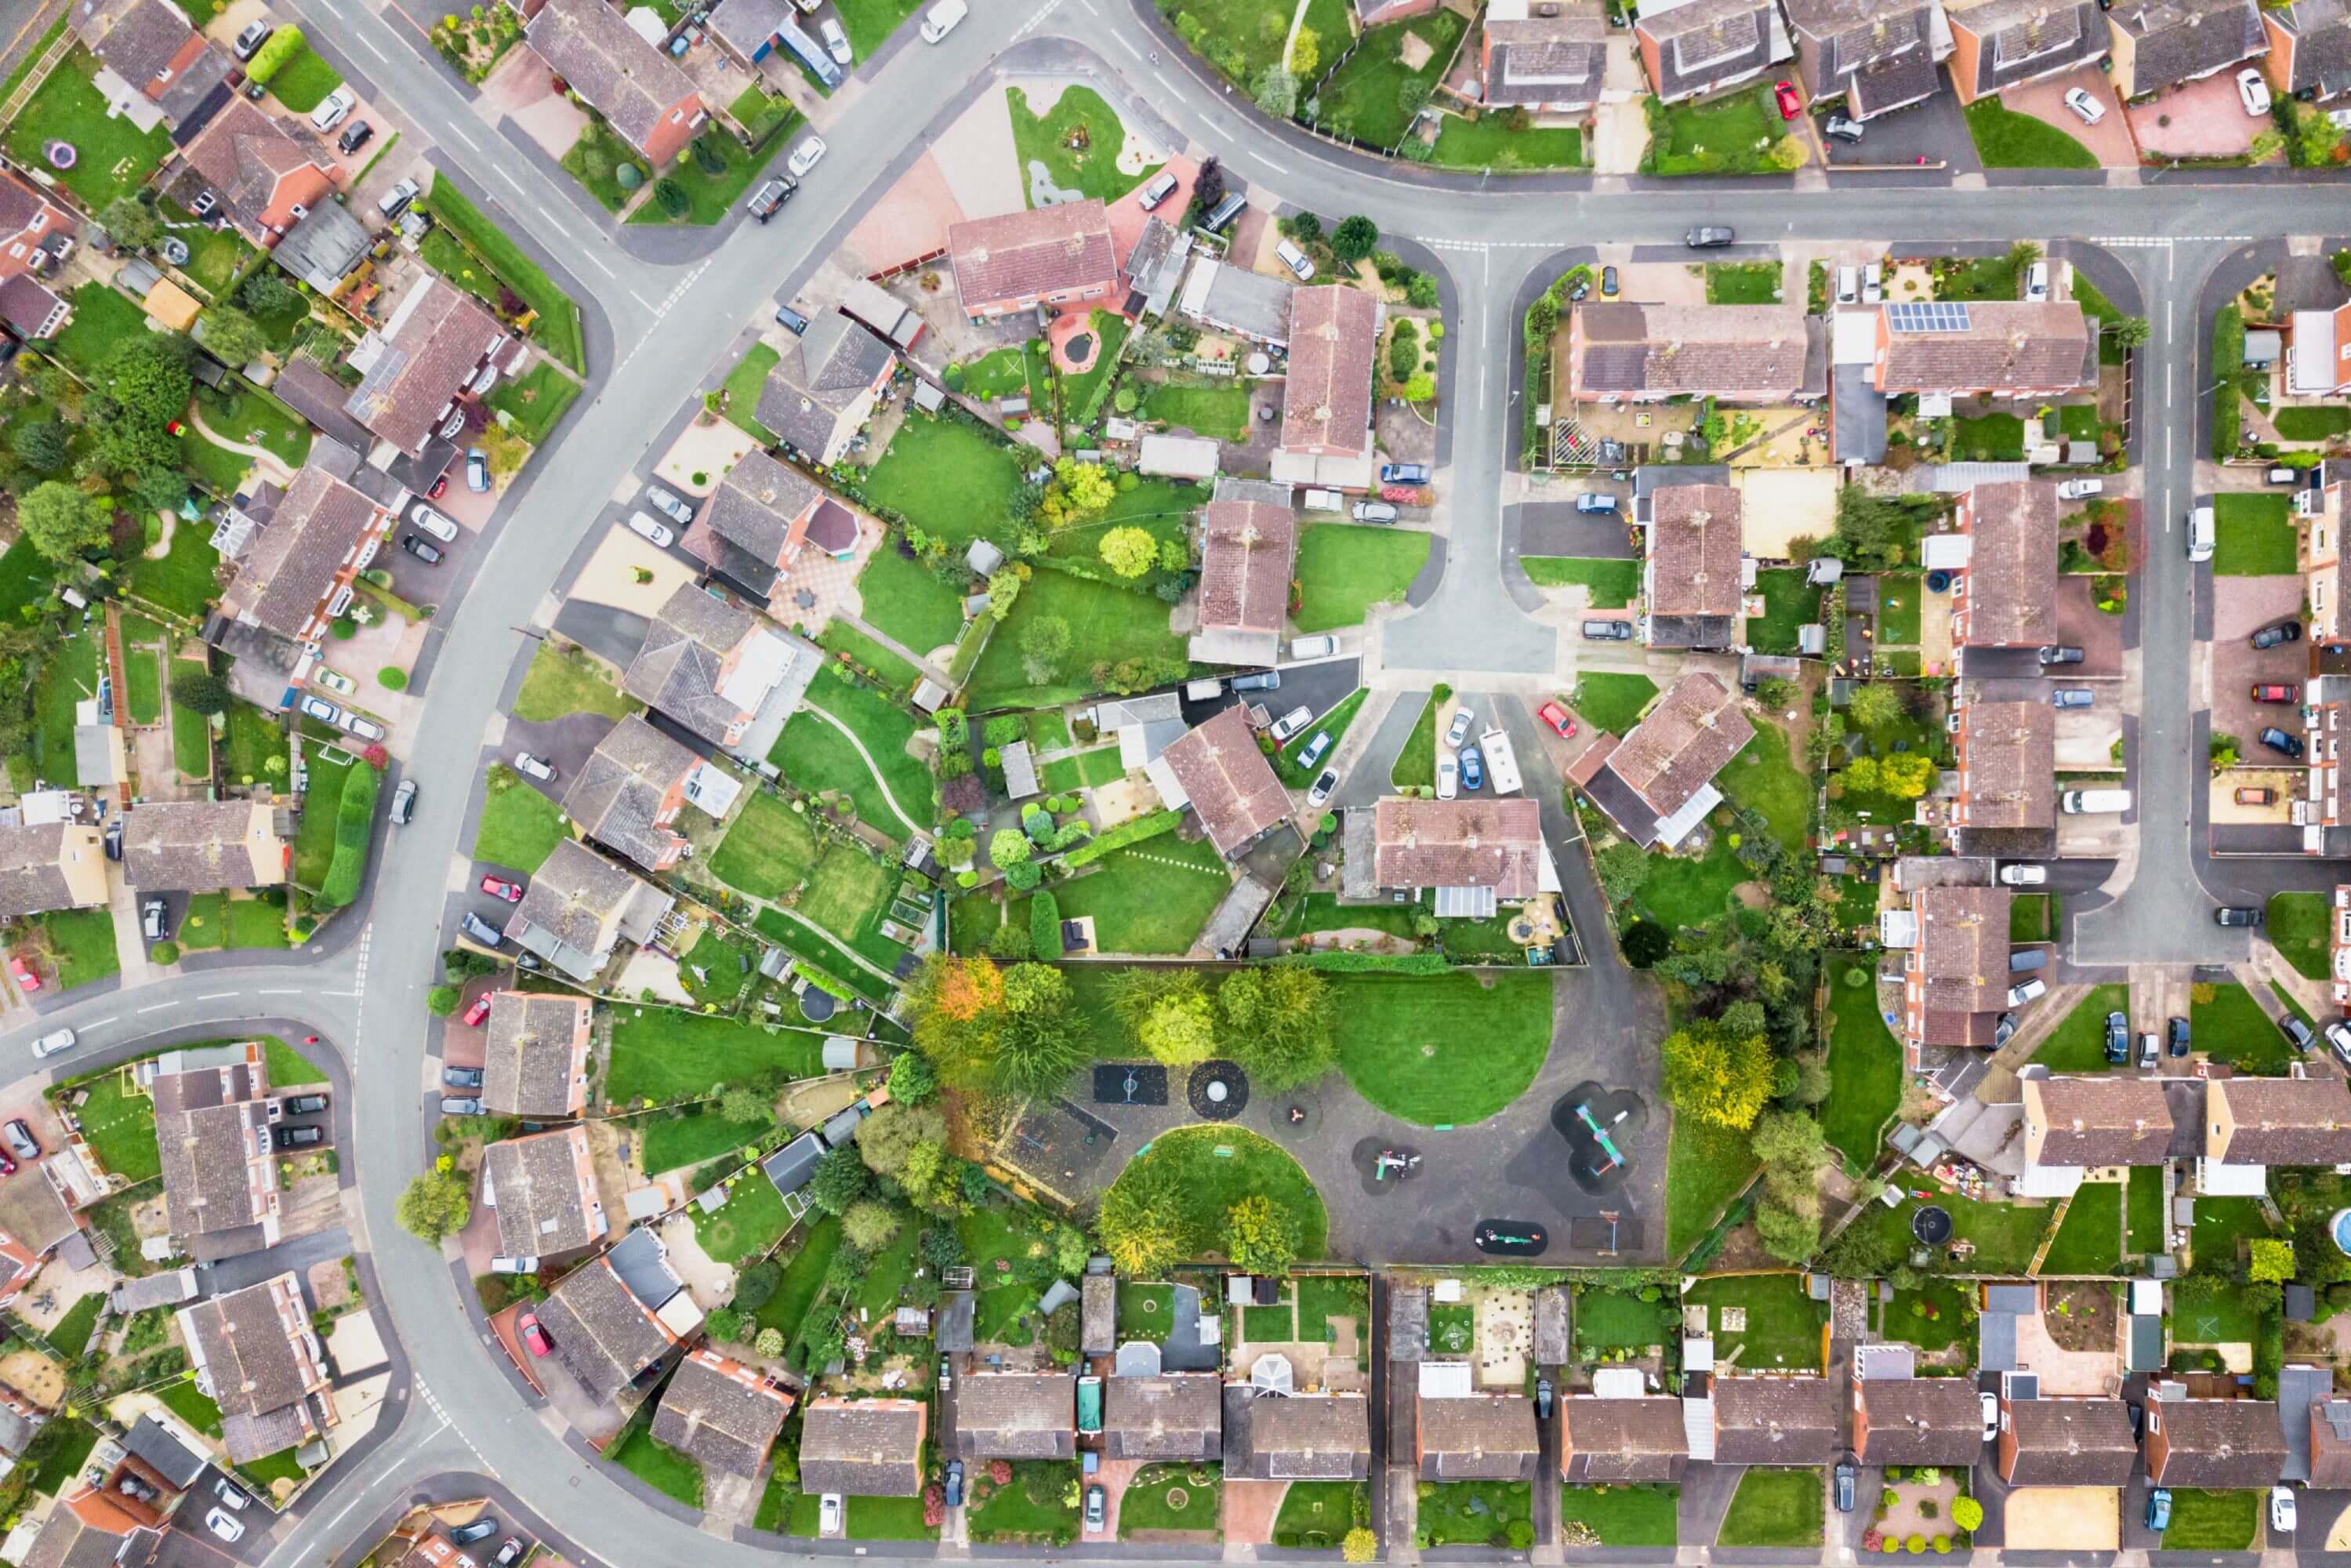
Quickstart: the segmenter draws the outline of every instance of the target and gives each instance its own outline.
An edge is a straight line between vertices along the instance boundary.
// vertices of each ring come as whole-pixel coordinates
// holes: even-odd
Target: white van
[[[1316,274],[1311,262],[1301,249],[1285,238],[1277,244],[1277,256],[1301,283],[1311,281]]]
[[[940,41],[969,14],[967,0],[939,0],[926,15],[920,29],[921,35],[926,42],[935,44]]]
[[[1835,275],[1835,289],[1836,302],[1840,304],[1854,304],[1858,302],[1860,288],[1860,270],[1857,266],[1848,264],[1838,266]]]
[[[2210,506],[2201,506],[2193,509],[2189,519],[2188,540],[2188,559],[2192,562],[2210,560],[2214,555],[2216,544],[2216,526],[2214,509]]]
[[[1316,511],[1339,512],[1345,508],[1346,502],[1342,492],[1329,489],[1309,488],[1303,492],[1302,504],[1306,510]]]
[[[2060,798],[2061,810],[2067,814],[2119,814],[2128,811],[2131,802],[2131,791],[2122,789],[2093,789],[2063,791]]]

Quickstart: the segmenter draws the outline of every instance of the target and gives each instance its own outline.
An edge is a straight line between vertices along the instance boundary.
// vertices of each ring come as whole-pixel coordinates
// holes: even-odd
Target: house
[[[963,310],[973,322],[987,321],[1041,306],[1067,308],[1096,305],[1114,309],[1124,295],[1106,205],[1093,198],[951,224],[946,232],[949,260]]]
[[[103,1485],[80,1484],[58,1498],[22,1560],[22,1568],[144,1568],[154,1560],[169,1518],[144,1505],[135,1494],[120,1490],[119,1478],[110,1476]]]
[[[1280,444],[1270,462],[1270,476],[1277,483],[1367,492],[1374,483],[1377,465],[1373,434],[1373,371],[1384,315],[1384,305],[1371,294],[1346,287],[1295,289],[1291,298],[1289,355]]]
[[[93,907],[107,903],[109,896],[100,831],[95,824],[56,821],[37,825],[0,827],[0,920],[10,920],[53,910]]]
[[[2176,1124],[2164,1085],[2156,1080],[2114,1076],[2035,1076],[2021,1081],[2024,1126],[2023,1168],[2015,1184],[2020,1195],[2058,1198],[2073,1193],[2092,1170],[2160,1165],[2170,1159]]]
[[[2032,480],[1977,484],[1963,493],[1956,511],[1959,541],[1965,552],[1964,567],[1955,573],[1951,611],[1953,641],[1960,646],[1991,648],[2036,647],[2058,640],[2055,602],[2059,579],[2058,506],[2054,485]]]
[[[1257,666],[1276,664],[1287,615],[1299,531],[1290,488],[1257,480],[1227,479],[1219,482],[1201,517],[1202,561],[1197,597],[1197,627],[1189,643],[1189,655],[1196,663]]]
[[[1291,282],[1204,254],[1193,260],[1176,302],[1178,312],[1211,330],[1247,340],[1277,351],[1287,348],[1291,329],[1291,305],[1297,290]]]
[[[1154,1375],[1114,1375],[1103,1380],[1103,1441],[1107,1458],[1123,1460],[1174,1460],[1216,1463],[1222,1455],[1222,1381],[1215,1373],[1164,1373]]]
[[[1540,803],[1530,797],[1489,798],[1471,793],[1448,801],[1395,796],[1382,797],[1374,807],[1374,883],[1378,889],[1414,896],[1434,889],[1437,913],[1443,917],[1491,918],[1501,904],[1523,904],[1561,886],[1541,835]]]
[[[1243,1383],[1227,1385],[1224,1416],[1224,1474],[1228,1478],[1265,1480],[1364,1480],[1370,1471],[1371,1446],[1367,1400],[1362,1394],[1272,1396]]]
[[[1949,821],[1955,828],[1965,830],[2050,829],[2055,818],[2054,713],[2045,701],[2029,702],[1972,702],[1961,707],[1954,742],[1959,789],[1949,804]]]
[[[2307,1485],[2314,1490],[2337,1490],[2351,1488],[2351,1400],[2330,1397],[2312,1399],[2308,1407],[2310,1460]]]
[[[2267,1168],[2325,1166],[2351,1163],[2351,1087],[2336,1077],[2214,1078],[2205,1090],[2203,1151],[2195,1163],[2198,1190],[2210,1195],[2261,1196],[2266,1189]]]
[[[182,151],[189,173],[172,182],[175,193],[201,207],[201,194],[208,193],[241,235],[260,249],[271,249],[312,209],[330,204],[344,177],[340,165],[307,123],[289,116],[272,116],[249,99],[234,97]]]
[[[640,1227],[611,1248],[566,1274],[535,1310],[554,1348],[552,1356],[597,1404],[611,1403],[667,1361],[676,1345],[700,1327],[701,1313],[668,1261],[656,1232]]]
[[[1989,1047],[2011,983],[2009,972],[2011,891],[2000,886],[1929,885],[1916,889],[1909,896],[1917,939],[1904,954],[1902,1036],[1910,1046]]]
[[[744,742],[791,668],[796,652],[792,644],[752,614],[693,584],[683,584],[671,594],[649,626],[642,647],[623,674],[622,690],[715,745],[733,748]]]
[[[348,389],[308,357],[297,357],[281,368],[270,390],[321,434],[352,453],[367,453],[375,444],[375,435],[347,411]],[[273,256],[283,261],[287,248],[298,240],[298,233],[283,242]],[[336,204],[334,211],[345,210]]]
[[[1688,1446],[1681,1400],[1670,1397],[1609,1397],[1581,1393],[1559,1399],[1562,1479],[1575,1484],[1607,1484],[1641,1481],[1679,1482],[1687,1467]]]
[[[2351,0],[2288,0],[2287,4],[2261,10],[2269,46],[2261,64],[2275,94],[2328,102],[2351,89]]]
[[[290,823],[287,809],[263,800],[144,802],[127,811],[121,842],[125,880],[141,893],[200,892],[279,885],[287,880]]]
[[[2294,311],[2289,320],[2285,390],[2288,395],[2297,397],[2333,397],[2351,391],[2351,303],[2330,309],[2309,309]]]
[[[2105,16],[2111,34],[2112,81],[2117,97],[2126,100],[2208,77],[2268,51],[2268,37],[2256,0],[2119,0]]]
[[[703,761],[697,755],[633,714],[609,730],[584,763],[563,797],[562,810],[592,838],[651,872],[668,872],[688,852],[688,841],[671,827],[685,801],[687,781]]]
[[[756,70],[780,45],[805,65],[829,91],[842,77],[839,67],[812,37],[798,25],[789,0],[723,0],[705,19],[709,35],[745,70]]]
[[[1742,578],[1741,494],[1726,483],[1664,484],[1635,497],[1635,520],[1646,529],[1642,574],[1644,642],[1653,648],[1719,650],[1734,647],[1744,641],[1744,588]]]
[[[1858,1346],[1854,1356],[1852,1443],[1861,1464],[1871,1466],[1926,1466],[1971,1468],[1981,1457],[1985,1427],[1978,1393],[1971,1379],[1917,1377],[1914,1346],[1888,1342]]]
[[[501,989],[493,993],[486,1020],[482,1103],[489,1113],[543,1122],[579,1116],[584,1108],[593,1018],[593,1001],[585,996]]]
[[[2189,1397],[2186,1384],[2167,1378],[2150,1381],[2144,1406],[2145,1419],[2140,1452],[2150,1485],[2214,1490],[2250,1490],[2275,1484],[2289,1453],[2274,1400]]]
[[[1075,1452],[1075,1379],[1066,1372],[984,1372],[967,1375],[957,1383],[956,1452],[964,1458],[1069,1459]]]
[[[1602,98],[1605,61],[1606,14],[1604,6],[1590,0],[1493,0],[1487,8],[1479,42],[1479,76],[1483,102],[1490,110],[1522,109],[1537,116],[1588,120]]]
[[[1570,401],[1643,402],[1709,396],[1727,403],[1768,404],[1819,399],[1826,394],[1829,357],[1825,324],[1793,305],[1646,305],[1618,300],[1580,303],[1568,309],[1564,361],[1554,365],[1554,382]]]
[[[64,329],[72,316],[72,301],[55,292],[29,272],[21,272],[0,280],[0,323],[18,342],[33,342],[53,338]]]
[[[1258,748],[1244,709],[1238,706],[1228,707],[1173,742],[1145,768],[1165,805],[1173,810],[1190,806],[1216,850],[1231,861],[1288,819],[1291,801],[1267,758]]]
[[[223,617],[296,643],[318,643],[353,597],[356,576],[371,563],[388,540],[397,517],[326,466],[313,460],[296,474],[266,525],[256,532],[219,603]]]
[[[217,1295],[179,1310],[175,1315],[198,1385],[221,1410],[223,1438],[234,1463],[248,1464],[319,1438],[339,1423],[332,1374],[312,1324],[298,1275],[289,1270],[249,1287]]]
[[[1710,780],[1753,738],[1753,726],[1741,710],[1740,696],[1709,673],[1694,671],[1677,681],[1624,738],[1598,737],[1572,767],[1570,777],[1628,837],[1644,848],[1677,845],[1722,800]]]
[[[1476,1394],[1457,1397],[1432,1397],[1424,1389],[1419,1397],[1414,1432],[1414,1457],[1422,1481],[1493,1480],[1527,1481],[1534,1477],[1541,1466],[1541,1448],[1532,1401],[1522,1395]]]
[[[620,10],[599,0],[544,0],[543,7],[526,25],[525,37],[531,49],[634,151],[658,171],[682,151],[708,120],[708,111],[689,76],[625,21]]]
[[[785,446],[820,467],[841,461],[895,373],[898,359],[889,344],[839,310],[816,312],[803,333],[788,344],[760,390],[754,418]]]
[[[2022,399],[2048,398],[2095,388],[2098,377],[2096,328],[2074,301],[1887,303],[1879,307],[1872,366],[1875,389],[1889,394],[1909,392]]]
[[[0,282],[19,277],[34,278],[53,271],[59,263],[58,250],[67,247],[79,231],[78,221],[72,213],[12,170],[0,171]],[[26,333],[27,337],[42,337],[50,333]]]
[[[503,929],[506,937],[583,984],[597,978],[621,942],[642,946],[650,941],[674,904],[674,898],[570,839],[562,841],[540,868]]]
[[[1831,1382],[1820,1376],[1720,1375],[1711,1385],[1715,1464],[1816,1466],[1827,1464],[1842,1445],[1842,1414]]]
[[[1769,68],[1792,57],[1794,47],[1771,0],[1679,0],[1663,6],[1653,2],[1642,7],[1635,25],[1635,44],[1656,96],[1668,104],[1719,92],[1761,78]]]
[[[1949,31],[1938,0],[1785,0],[1797,52],[1797,68],[1807,100],[1814,106],[1842,96],[1847,117],[1863,121],[1926,99],[1939,89],[1938,61],[1951,51]]]
[[[569,1127],[498,1141],[484,1149],[479,1201],[495,1211],[501,1255],[508,1258],[547,1260],[577,1251],[602,1238],[610,1229],[597,1187],[586,1127],[576,1123]]]
[[[2137,1444],[2127,1408],[2119,1398],[2018,1397],[2011,1393],[2001,1400],[2000,1433],[1995,1450],[1996,1469],[2009,1486],[2088,1486],[2119,1488],[2128,1485],[2137,1462]]]
[[[2107,54],[2109,32],[2094,0],[1945,0],[1945,15],[1952,35],[1953,51],[1949,62],[1955,90],[1962,105],[2001,94],[2008,89],[2096,63]]]
[[[799,1458],[802,1489],[847,1496],[914,1497],[923,1490],[923,1459],[928,1412],[928,1401],[904,1398],[848,1399],[817,1397],[806,1404]]]
[[[374,239],[365,225],[343,203],[326,201],[316,204],[288,226],[271,252],[272,261],[294,277],[331,299],[366,257]]]
[[[166,1051],[141,1069],[152,1103],[169,1233],[182,1239],[258,1226],[265,1244],[276,1243],[280,1204],[277,1165],[271,1147],[266,1058],[259,1041],[200,1050]]]
[[[765,1468],[768,1457],[794,1401],[773,1378],[706,1348],[688,1354],[671,1378],[651,1425],[653,1438],[696,1459],[706,1473],[714,1469],[736,1476],[755,1477]]]
[[[75,0],[68,14],[68,26],[102,66],[93,83],[107,100],[110,116],[120,115],[142,134],[161,127],[183,145],[234,97],[229,81],[235,64],[192,26],[186,14],[165,0]]]
[[[726,474],[684,532],[684,548],[753,596],[768,601],[807,548],[812,548],[838,560],[850,559],[860,534],[855,515],[798,472],[761,451],[747,454]]]
[[[349,356],[349,364],[362,373],[360,382],[345,401],[345,412],[377,436],[412,457],[419,457],[436,436],[445,441],[463,429],[458,403],[484,368],[499,363],[510,350],[518,349],[486,309],[466,294],[427,273],[397,299],[382,327],[371,329]]]

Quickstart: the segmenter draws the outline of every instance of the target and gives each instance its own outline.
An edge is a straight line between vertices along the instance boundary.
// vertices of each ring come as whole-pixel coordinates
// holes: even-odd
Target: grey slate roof
[[[1997,93],[2008,86],[2098,59],[2107,52],[2109,37],[2104,18],[2094,0],[2053,6],[2048,0],[1987,0],[1973,6],[1947,5],[1947,17],[1955,30],[1963,28],[1984,40],[1978,56],[1975,91],[1978,96]]]
[[[1958,1378],[1873,1379],[1860,1384],[1860,1413],[1867,1413],[1866,1440],[1858,1450],[1862,1462],[1871,1465],[1971,1465],[1983,1457],[1982,1419],[1977,1391],[1970,1381]]]
[[[537,1310],[559,1360],[596,1402],[608,1403],[666,1354],[672,1343],[670,1336],[623,1283],[607,1258],[598,1256],[564,1277]]]
[[[2152,1453],[2159,1425],[2169,1448],[2159,1476],[2150,1471],[2150,1479],[2168,1487],[2191,1487],[2210,1490],[2240,1490],[2269,1486],[2278,1479],[2288,1455],[2275,1401],[2212,1399],[2150,1400],[2142,1452]]]
[[[1226,1387],[1224,1418],[1225,1469],[1228,1476],[1272,1480],[1363,1479],[1368,1476],[1371,1451],[1368,1401],[1359,1395],[1277,1396],[1265,1395],[1247,1385],[1236,1383]]]
[[[1149,1376],[1113,1376],[1104,1381],[1103,1432],[1106,1449],[1112,1458],[1214,1460],[1221,1454],[1222,1380],[1215,1373],[1182,1373]]]
[[[89,830],[61,822],[31,826],[0,827],[0,920],[73,906],[75,898],[61,862],[68,852],[68,838],[72,835],[78,853],[81,841],[90,837]]]
[[[888,372],[895,360],[891,347],[838,309],[816,313],[794,346],[787,349],[760,389],[756,421],[788,444],[819,461],[830,461],[834,443],[854,434],[853,414],[862,419],[861,404],[878,379]]]
[[[1442,1481],[1472,1479],[1524,1480],[1531,1478],[1540,1465],[1540,1446],[1532,1400],[1520,1395],[1480,1394],[1453,1398],[1420,1398],[1417,1407],[1418,1471],[1423,1480]]]
[[[356,488],[314,464],[296,474],[268,526],[261,530],[221,600],[223,611],[287,638],[298,638],[313,619],[357,544],[382,518],[374,502]]]
[[[633,714],[622,719],[598,743],[562,799],[562,809],[599,841],[650,870],[661,870],[663,860],[674,850],[679,834],[656,821],[667,796],[701,760],[695,754]]]
[[[1716,1462],[1720,1464],[1816,1466],[1826,1462],[1841,1443],[1842,1414],[1834,1386],[1823,1377],[1722,1376],[1715,1378],[1711,1390],[1716,1428]]]
[[[582,1019],[593,1007],[588,997],[502,989],[495,993],[487,1019],[483,1102],[493,1113],[545,1121],[575,1114],[585,1086],[575,1080],[574,1042]]]
[[[1570,4],[1553,6],[1549,16],[1532,10],[1527,16],[1498,18],[1489,12],[1484,26],[1489,69],[1484,87],[1485,102],[1492,106],[1545,103],[1564,113],[1596,104],[1601,94],[1605,58],[1606,19],[1603,7],[1593,4]]]
[[[208,1068],[159,1074],[152,1082],[157,1143],[171,1233],[183,1237],[237,1228],[257,1222],[265,1211],[254,1196],[255,1184],[276,1170],[268,1150],[269,1134],[261,1087],[240,1067],[223,1071]]]
[[[2266,36],[2255,0],[2124,0],[2106,15],[2112,28],[2135,39],[2132,84],[2140,92],[2186,82],[2215,72],[2265,49]]]
[[[263,1414],[299,1401],[306,1390],[305,1378],[267,1281],[195,1303],[181,1311],[182,1322],[193,1331],[204,1353],[214,1401],[225,1416]]]
[[[1661,80],[1652,85],[1668,100],[1697,94],[1762,69],[1772,55],[1772,14],[1770,0],[1689,0],[1665,12],[1645,11],[1635,23],[1641,35],[1656,42]]]
[[[2292,45],[2288,68],[2290,89],[2298,94],[2308,90],[2330,98],[2351,89],[2351,0],[2294,0],[2290,4],[2264,13],[2270,26],[2284,34]]]
[[[724,661],[758,626],[751,614],[690,583],[677,587],[648,627],[643,643],[623,676],[623,690],[715,744],[725,744],[727,729],[741,718],[740,711],[716,691]]]
[[[802,1490],[835,1492],[849,1496],[916,1496],[922,1490],[921,1450],[925,1424],[925,1408],[917,1401],[816,1399],[805,1408],[799,1458]]]
[[[651,908],[640,895],[652,894],[652,886],[572,839],[561,841],[539,870],[508,921],[504,935],[563,967],[578,978],[591,978],[619,934],[626,934],[633,919],[643,919]]]
[[[2016,1455],[2008,1479],[2011,1485],[2125,1486],[2137,1464],[2137,1448],[2126,1406],[2116,1399],[2039,1398],[2008,1401],[2003,1409],[2014,1436]]]
[[[971,1374],[957,1385],[957,1450],[964,1458],[1069,1458],[1075,1451],[1075,1380],[1069,1373],[1001,1373]]]
[[[1576,1395],[1559,1401],[1562,1465],[1567,1480],[1595,1483],[1677,1480],[1687,1461],[1688,1443],[1682,1400],[1670,1397],[1607,1398]]]
[[[653,1437],[672,1448],[693,1456],[704,1468],[746,1477],[758,1474],[790,1408],[791,1399],[769,1382],[708,1351],[696,1351],[683,1361],[667,1385],[653,1422]]]

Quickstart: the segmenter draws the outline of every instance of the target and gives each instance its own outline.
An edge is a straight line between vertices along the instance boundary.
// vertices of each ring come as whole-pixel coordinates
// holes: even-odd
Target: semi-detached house
[[[1940,89],[1938,62],[1951,51],[1950,35],[1939,0],[1786,0],[1787,13],[1797,47],[1797,70],[1812,104],[1842,97],[1846,116],[1862,121],[1920,101]]]
[[[1061,308],[1099,305],[1114,309],[1125,295],[1106,205],[1097,198],[956,223],[946,233],[950,264],[963,309],[973,321],[991,320],[1040,305]]]
[[[708,110],[690,77],[625,21],[621,10],[601,0],[548,0],[526,26],[525,36],[532,50],[611,127],[625,142],[658,170],[676,156],[708,120]]]

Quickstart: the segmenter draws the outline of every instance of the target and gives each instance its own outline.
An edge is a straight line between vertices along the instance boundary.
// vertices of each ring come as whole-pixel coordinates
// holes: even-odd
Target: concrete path
[[[827,710],[811,703],[802,706],[800,713],[819,717],[841,732],[849,741],[867,768],[893,812],[911,832],[921,833],[930,831],[908,815],[891,790],[883,771],[854,730]]]

